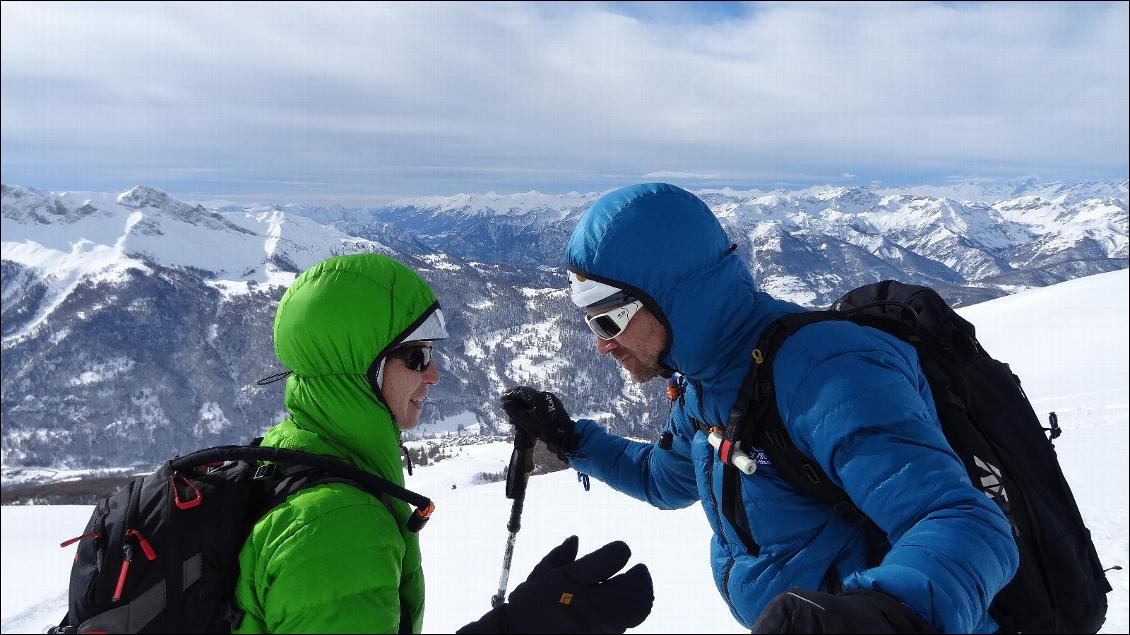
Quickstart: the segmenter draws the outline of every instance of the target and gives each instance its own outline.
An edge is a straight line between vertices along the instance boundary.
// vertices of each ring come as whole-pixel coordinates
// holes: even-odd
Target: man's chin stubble
[[[658,368],[649,368],[645,370],[637,369],[628,369],[625,367],[628,372],[633,383],[641,384],[647,382],[661,374]]]
[[[641,384],[661,375],[660,369],[653,367],[641,370],[638,358],[632,355],[627,355],[622,358],[617,358],[613,356],[619,365],[628,372],[633,383]],[[630,367],[627,360],[638,362]]]

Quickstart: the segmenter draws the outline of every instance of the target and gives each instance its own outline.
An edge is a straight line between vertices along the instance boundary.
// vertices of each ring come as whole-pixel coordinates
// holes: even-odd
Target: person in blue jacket
[[[744,515],[760,549],[751,554],[720,510],[723,471],[714,448],[693,421],[724,427],[752,361],[751,354],[764,327],[784,313],[804,310],[760,291],[711,210],[693,194],[670,184],[649,183],[616,190],[599,199],[580,220],[566,249],[572,299],[595,334],[596,353],[613,356],[636,383],[679,373],[685,389],[667,424],[669,443],[641,443],[610,434],[593,420],[571,420],[555,395],[522,386],[503,393],[502,406],[513,422],[568,459],[571,465],[620,491],[666,510],[701,502],[712,531],[711,560],[716,585],[737,621],[756,632],[994,632],[997,626],[988,613],[990,602],[1014,575],[1020,558],[1008,522],[996,505],[975,487],[943,435],[928,384],[912,347],[885,333],[844,321],[816,323],[803,329],[785,341],[774,363],[775,389],[782,419],[800,450],[812,457],[888,537],[891,547],[877,566],[870,566],[864,532],[831,508],[786,486],[763,456],[754,474],[745,476],[741,490]]]

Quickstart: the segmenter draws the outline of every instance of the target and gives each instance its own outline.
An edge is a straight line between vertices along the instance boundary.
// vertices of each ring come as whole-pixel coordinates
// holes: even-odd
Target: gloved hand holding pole
[[[541,391],[525,386],[519,386],[505,391],[501,397],[501,404],[509,419],[512,426],[530,435],[531,443],[535,443],[539,439],[545,442],[547,449],[564,461],[574,452],[577,440],[574,434],[574,423],[567,413],[559,398],[553,393]]]

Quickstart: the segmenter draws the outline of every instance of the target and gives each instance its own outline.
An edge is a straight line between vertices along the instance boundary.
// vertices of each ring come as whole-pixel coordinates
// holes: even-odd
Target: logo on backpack
[[[984,471],[984,475],[980,479],[980,488],[989,498],[1003,507],[1007,505],[1008,501],[1008,497],[1002,481],[1002,475],[999,468],[974,455],[974,462],[980,469]]]

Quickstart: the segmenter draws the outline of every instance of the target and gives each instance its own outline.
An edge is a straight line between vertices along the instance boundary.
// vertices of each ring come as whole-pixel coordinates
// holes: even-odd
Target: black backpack
[[[347,483],[366,491],[388,506],[387,495],[417,506],[407,522],[409,531],[420,531],[434,508],[430,500],[352,465],[326,456],[279,448],[259,447],[257,440],[248,446],[218,446],[170,460],[154,473],[134,479],[98,502],[83,534],[62,544],[79,543],[70,578],[68,614],[52,633],[112,632],[117,633],[226,633],[238,627],[243,615],[232,600],[239,573],[238,555],[254,523],[270,509],[300,490],[326,483]]]
[[[733,464],[737,451],[763,450],[781,477],[798,491],[829,504],[848,519],[862,527],[868,537],[871,565],[878,564],[889,547],[885,534],[838,488],[832,484],[817,462],[799,452],[782,423],[773,387],[773,361],[785,339],[807,325],[828,320],[845,320],[882,330],[915,346],[934,399],[945,436],[966,467],[973,484],[999,505],[1011,524],[1021,560],[1014,578],[995,598],[989,610],[1002,632],[1095,633],[1104,624],[1110,587],[1092,541],[1059,464],[1054,448],[1010,366],[991,358],[976,340],[974,327],[952,310],[936,292],[928,288],[885,281],[857,288],[844,296],[828,310],[784,315],[766,328],[753,354],[755,363],[743,385],[718,447],[724,465],[722,510],[752,554],[760,552],[739,507],[742,474]],[[828,580],[833,590],[840,581]],[[1052,436],[1059,436],[1053,420]]]

